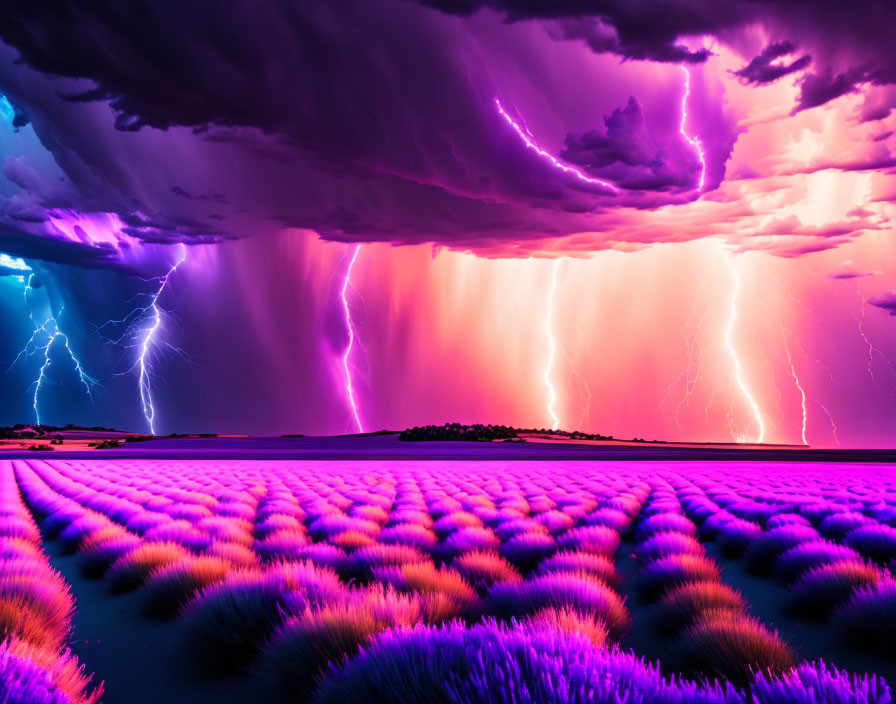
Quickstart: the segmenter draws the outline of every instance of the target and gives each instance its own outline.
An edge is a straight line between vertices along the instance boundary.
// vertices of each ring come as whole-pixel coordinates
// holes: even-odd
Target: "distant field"
[[[786,462],[364,461],[53,458],[0,460],[0,626],[0,682],[8,683],[4,703],[92,703],[102,694],[108,704],[197,701],[378,703],[607,702],[890,702],[888,685],[896,670],[896,478],[890,464]]]

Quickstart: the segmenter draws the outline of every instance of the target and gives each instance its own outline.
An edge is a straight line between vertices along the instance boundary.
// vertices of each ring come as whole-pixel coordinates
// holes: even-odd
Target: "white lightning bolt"
[[[158,284],[156,290],[150,294],[137,294],[148,298],[148,302],[131,310],[123,320],[109,320],[98,329],[101,330],[107,326],[124,326],[124,332],[119,338],[109,340],[114,344],[125,345],[138,350],[135,362],[124,372],[113,375],[118,377],[137,370],[138,380],[138,388],[142,410],[150,434],[155,434],[155,423],[156,411],[152,396],[152,372],[150,354],[159,343],[157,339],[161,329],[165,312],[160,305],[160,299],[174,274],[187,258],[187,247],[181,242],[179,259],[161,276],[141,280]],[[164,342],[172,350],[180,351]]]
[[[543,375],[543,380],[548,392],[547,414],[552,418],[551,430],[559,429],[560,420],[555,411],[554,406],[557,400],[557,394],[552,381],[552,373],[557,351],[552,325],[553,321],[554,299],[556,290],[560,260],[556,259],[552,265],[550,286],[547,299],[547,312],[544,324],[544,331],[549,352]]]
[[[725,342],[734,365],[735,377],[737,384],[752,410],[755,422],[758,428],[758,435],[755,443],[762,443],[765,435],[765,427],[762,415],[759,407],[744,379],[740,359],[732,338],[737,319],[738,305],[738,296],[741,284],[740,273],[736,265],[733,254],[726,257],[731,270],[734,282],[730,302],[729,318],[725,335]]]
[[[54,316],[51,309],[46,319],[41,324],[34,319],[34,310],[29,301],[28,293],[33,291],[32,284],[34,273],[29,273],[27,280],[17,277],[24,285],[23,293],[25,304],[29,312],[29,317],[34,327],[33,333],[23,348],[10,365],[11,369],[23,356],[30,357],[38,353],[42,353],[43,359],[37,378],[33,383],[34,390],[32,400],[36,423],[41,424],[39,405],[40,392],[47,382],[47,376],[52,365],[51,350],[55,342],[60,341],[75,367],[80,382],[84,387],[89,399],[93,402],[92,388],[99,382],[87,374],[69,343],[68,336],[61,331],[58,321],[64,311],[64,306]],[[31,271],[20,258],[16,270]]]
[[[348,335],[348,342],[342,358],[344,373],[346,393],[358,431],[363,434],[364,429],[360,416],[359,409],[355,399],[353,381],[350,366],[350,356],[354,345],[355,333],[350,309],[347,298],[347,292],[350,285],[351,273],[360,250],[360,245],[354,246],[341,289],[341,300],[343,308],[345,323]]]
[[[689,136],[686,131],[686,125],[688,118],[687,109],[687,105],[690,93],[690,71],[684,66],[680,66],[685,76],[685,83],[684,92],[682,98],[681,113],[680,132],[684,138],[691,146],[695,150],[701,165],[701,171],[697,189],[698,193],[702,192],[705,185],[706,167],[705,154],[698,138]]]

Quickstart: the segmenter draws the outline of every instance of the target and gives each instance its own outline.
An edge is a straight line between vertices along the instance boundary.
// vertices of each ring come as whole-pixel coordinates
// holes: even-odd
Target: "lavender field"
[[[206,690],[215,701],[354,703],[664,702],[679,703],[891,702],[888,680],[896,665],[896,480],[890,465],[791,463],[655,462],[51,460],[0,460],[0,676],[3,704],[125,702],[197,700],[184,692]],[[178,672],[150,668],[164,649],[177,654]]]

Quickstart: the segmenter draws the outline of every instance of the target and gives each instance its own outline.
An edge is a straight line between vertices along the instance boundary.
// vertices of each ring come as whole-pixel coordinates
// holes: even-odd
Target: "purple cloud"
[[[896,290],[891,290],[886,291],[879,295],[868,299],[868,303],[872,305],[888,312],[892,316],[896,317]]]
[[[812,60],[811,56],[805,54],[789,63],[775,63],[778,59],[793,54],[796,48],[792,42],[785,41],[769,45],[764,50],[741,69],[732,73],[740,78],[742,82],[755,85],[766,85],[774,82],[787,75],[803,70],[808,67]]]
[[[561,158],[584,167],[590,172],[609,179],[620,186],[632,190],[654,190],[695,189],[701,167],[693,148],[684,142],[680,134],[674,135],[678,144],[662,144],[646,131],[641,104],[632,96],[624,108],[619,108],[604,119],[605,131],[593,130],[581,135],[567,135]],[[680,164],[675,164],[669,149],[678,151]]]
[[[851,260],[846,260],[835,270],[827,274],[828,277],[834,279],[852,279],[877,275],[881,272],[875,271],[862,271],[857,268]]]
[[[858,90],[857,84],[865,80],[866,74],[859,69],[834,75],[830,72],[823,74],[808,73],[798,81],[800,91],[797,104],[793,109],[794,114],[804,110],[820,106],[841,96]]]

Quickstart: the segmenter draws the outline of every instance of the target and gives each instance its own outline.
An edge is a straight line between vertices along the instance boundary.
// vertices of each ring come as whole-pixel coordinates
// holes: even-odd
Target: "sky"
[[[896,247],[891,225],[896,197],[896,61],[890,38],[896,6],[880,1],[690,0],[342,0],[330,3],[232,1],[224,11],[200,0],[36,3],[14,0],[0,9],[0,422],[101,425],[158,433],[185,432],[334,434],[455,421],[580,430],[623,438],[876,447],[896,446]]]

